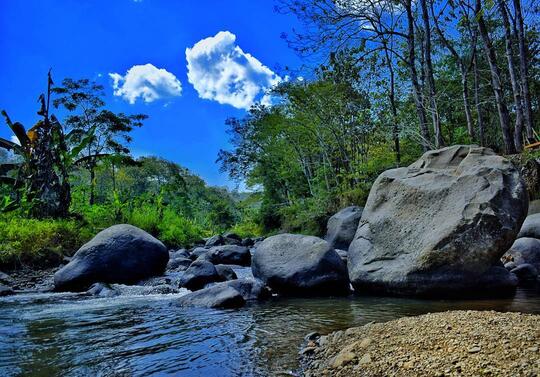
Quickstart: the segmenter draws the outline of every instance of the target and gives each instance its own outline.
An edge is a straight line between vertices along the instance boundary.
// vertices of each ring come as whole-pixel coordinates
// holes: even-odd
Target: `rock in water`
[[[348,290],[348,280],[346,266],[338,255],[328,242],[317,237],[291,234],[280,234],[266,239],[259,245],[254,254],[252,262],[252,268],[254,276],[260,279],[272,289],[284,294],[342,294]]]
[[[430,294],[470,292],[476,288],[489,290],[490,286],[480,286],[477,279],[489,270],[509,248],[516,236],[526,215],[528,202],[527,191],[518,171],[508,160],[495,154],[489,149],[472,146],[454,146],[426,153],[416,162],[408,167],[389,170],[379,176],[372,187],[357,231],[348,253],[348,268],[351,281],[357,291],[373,291],[394,294],[419,295]],[[516,279],[504,278],[510,286]]]
[[[202,289],[206,284],[216,282],[223,281],[223,277],[219,275],[214,265],[207,261],[202,260],[198,260],[193,262],[185,272],[180,281],[180,286],[184,287],[190,290],[194,291]]]
[[[328,219],[327,228],[327,232],[325,238],[334,248],[347,250],[354,237],[356,231],[362,214],[363,208],[355,206],[350,206],[341,210]]]
[[[528,238],[519,238],[515,241],[510,249],[505,255],[506,257],[510,257],[516,266],[522,264],[530,264],[534,266],[540,272],[540,240],[535,238]]]
[[[518,235],[518,239],[519,238],[527,237],[540,239],[540,213],[527,216],[522,226]]]
[[[206,254],[205,259],[215,264],[228,264],[244,266],[250,266],[251,262],[251,254],[248,248],[243,246],[231,245],[225,245],[221,246],[212,247]]]
[[[215,265],[216,270],[219,276],[225,281],[237,279],[237,276],[233,269],[230,266],[222,264],[217,264],[219,265]]]
[[[182,296],[177,302],[183,306],[192,306],[212,308],[235,308],[243,306],[248,301],[270,298],[270,291],[260,282],[253,279],[240,279],[231,281],[219,283],[204,289]]]
[[[167,248],[158,240],[146,232],[132,225],[120,224],[106,229],[99,233],[91,240],[80,248],[69,263],[58,271],[54,277],[55,289],[59,291],[84,291],[96,282],[109,283],[134,284],[141,280],[149,277],[163,274],[169,258]]]

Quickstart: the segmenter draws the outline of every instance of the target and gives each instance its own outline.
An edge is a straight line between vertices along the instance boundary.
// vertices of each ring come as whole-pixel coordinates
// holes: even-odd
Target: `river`
[[[516,311],[540,314],[540,295],[534,290],[519,289],[514,298],[477,300],[420,300],[384,297],[298,298],[277,298],[235,310],[217,310],[178,307],[174,302],[186,292],[171,294],[143,294],[140,289],[123,287],[124,294],[110,298],[98,298],[77,294],[53,293],[26,293],[0,298],[0,376],[7,376],[218,376],[263,376],[296,375],[298,371],[298,352],[305,334],[314,331],[323,334],[374,321],[379,322],[406,316],[453,309]]]

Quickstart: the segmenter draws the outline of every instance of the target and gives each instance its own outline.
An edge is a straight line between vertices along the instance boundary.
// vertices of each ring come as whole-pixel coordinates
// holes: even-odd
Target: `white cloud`
[[[214,36],[198,41],[192,48],[186,48],[186,56],[188,72],[188,80],[198,93],[200,98],[214,100],[222,104],[228,104],[240,109],[249,109],[253,103],[264,98],[264,102],[268,103],[268,97],[265,92],[281,81],[280,77],[250,54],[243,51],[236,43],[236,36],[228,31],[221,31]]]
[[[145,102],[152,102],[158,99],[176,96],[180,96],[182,92],[181,82],[177,79],[175,75],[164,69],[159,69],[151,64],[137,65],[130,68],[124,76],[117,73],[108,73],[113,80],[114,95],[119,96],[126,100],[133,105],[139,97]]]

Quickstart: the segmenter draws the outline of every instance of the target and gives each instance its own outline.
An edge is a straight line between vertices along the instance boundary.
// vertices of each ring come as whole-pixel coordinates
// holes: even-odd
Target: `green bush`
[[[3,215],[0,219],[0,268],[11,269],[26,265],[44,267],[57,264],[64,255],[72,255],[81,245],[92,237],[92,233],[77,220],[37,220]]]

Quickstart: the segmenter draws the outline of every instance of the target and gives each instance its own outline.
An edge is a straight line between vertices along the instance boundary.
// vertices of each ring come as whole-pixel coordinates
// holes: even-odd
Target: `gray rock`
[[[178,258],[189,258],[189,252],[185,249],[179,249],[179,250],[171,252],[169,252],[169,258],[170,260]]]
[[[517,276],[521,284],[522,283],[535,282],[539,274],[538,270],[533,265],[529,264],[520,264],[515,268],[510,271],[513,274]]]
[[[347,263],[348,256],[348,252],[344,250],[336,249],[336,252],[340,257],[345,264]]]
[[[242,246],[232,245],[224,245],[222,246],[212,247],[205,255],[205,259],[215,264],[228,264],[244,266],[250,266],[251,262],[251,254],[248,248]]]
[[[335,249],[347,249],[354,238],[362,214],[363,208],[356,206],[350,206],[341,210],[328,219],[327,228],[327,232],[325,238]]]
[[[515,238],[526,215],[528,202],[527,191],[518,171],[508,160],[495,154],[489,149],[471,146],[454,146],[425,153],[420,159],[409,167],[389,170],[379,176],[371,189],[357,232],[348,252],[348,268],[351,281],[356,291],[371,291],[394,294],[417,295],[444,294],[466,290],[470,292],[487,288],[480,285],[478,279],[496,263],[509,247]],[[512,289],[511,280],[501,271],[498,276]]]
[[[260,279],[272,289],[284,294],[341,294],[347,291],[349,284],[345,265],[339,256],[328,242],[317,237],[289,234],[280,234],[266,239],[259,245],[254,254],[252,264],[253,275]]]
[[[241,245],[242,246],[249,247],[247,248],[254,246],[255,242],[252,238],[246,238],[242,240]]]
[[[88,289],[87,293],[94,296],[103,297],[114,297],[120,295],[120,292],[111,287],[109,284],[99,283],[95,283]]]
[[[238,235],[232,232],[228,232],[223,235],[224,238],[234,239],[238,241],[242,241],[242,238]]]
[[[518,235],[518,238],[522,238],[526,237],[540,239],[540,213],[527,216],[524,222]]]
[[[193,260],[195,260],[199,258],[201,256],[205,254],[209,251],[209,248],[203,247],[196,247],[198,248],[194,248],[189,255],[189,258]]]
[[[144,231],[131,225],[125,224],[119,224],[106,229],[99,233],[91,240],[80,248],[69,263],[59,270],[54,276],[55,289],[59,291],[85,291],[94,283],[98,282],[109,283],[134,284],[141,280],[149,277],[163,274],[169,258],[168,250],[161,242]]]
[[[222,264],[217,264],[219,265],[215,265],[215,267],[219,275],[221,276],[222,280],[232,280],[237,279],[237,276],[233,269],[230,266]]]
[[[11,295],[15,293],[14,292],[12,288],[8,286],[4,285],[0,283],[0,297],[5,296]]]
[[[525,264],[529,264],[533,265],[536,269],[540,271],[540,240],[533,238],[518,238],[513,244],[503,258],[511,259],[516,265]]]
[[[528,216],[535,214],[540,213],[540,200],[529,201]]]
[[[190,290],[194,291],[202,289],[206,285],[210,283],[222,281],[223,279],[218,273],[215,267],[211,262],[198,260],[194,261],[184,273],[180,280],[180,286],[184,287]]]
[[[177,302],[182,306],[190,306],[210,308],[218,308],[222,309],[233,308],[238,308],[244,306],[245,301],[240,293],[232,287],[226,286],[214,285],[214,286],[203,289],[196,292],[193,292],[181,297]]]
[[[267,299],[271,297],[271,293],[269,289],[259,280],[248,278],[242,279],[232,280],[225,283],[229,286],[235,289],[239,292],[246,301],[261,300]]]
[[[7,274],[3,272],[0,271],[0,284],[9,285],[13,285],[15,282],[13,278]]]
[[[517,267],[517,264],[515,262],[511,261],[509,262],[508,262],[504,264],[504,268],[508,270],[509,271],[510,271],[516,267]]]
[[[168,264],[167,265],[167,270],[184,270],[188,268],[191,264],[193,262],[192,260],[187,258],[177,257],[177,258],[169,260]]]
[[[181,306],[193,306],[213,308],[235,308],[243,306],[248,301],[270,298],[270,292],[261,282],[254,279],[240,279],[236,280],[230,281],[215,284],[210,287],[182,296],[178,301]]]
[[[210,247],[218,246],[223,245],[224,242],[224,238],[220,235],[216,235],[214,236],[213,236],[206,241],[205,246],[209,248]]]

